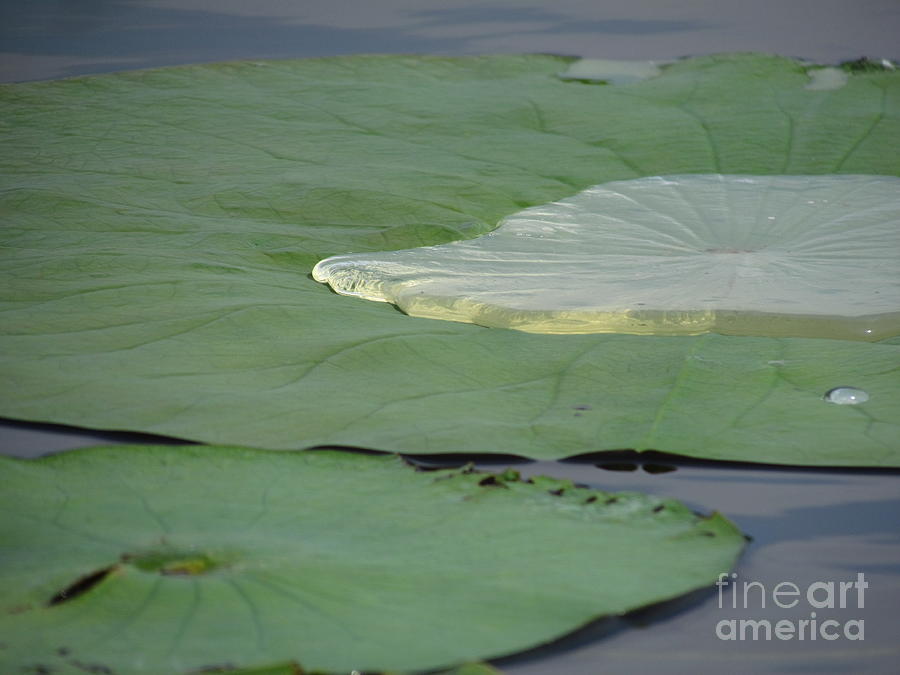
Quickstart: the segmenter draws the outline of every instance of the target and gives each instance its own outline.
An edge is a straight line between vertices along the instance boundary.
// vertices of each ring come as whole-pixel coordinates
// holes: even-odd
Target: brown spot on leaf
[[[478,485],[484,487],[499,487],[509,489],[503,481],[497,480],[497,477],[493,475],[489,475],[478,482]]]
[[[48,602],[48,606],[55,606],[70,601],[91,590],[101,582],[116,569],[117,565],[112,566],[98,570],[80,578],[70,585],[53,596]]]

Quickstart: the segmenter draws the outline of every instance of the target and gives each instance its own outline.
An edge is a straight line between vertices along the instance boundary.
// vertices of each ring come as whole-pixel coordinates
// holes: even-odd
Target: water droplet
[[[861,389],[853,387],[836,387],[825,393],[824,400],[828,402],[840,405],[854,405],[863,403],[869,400],[869,394],[865,391]]]

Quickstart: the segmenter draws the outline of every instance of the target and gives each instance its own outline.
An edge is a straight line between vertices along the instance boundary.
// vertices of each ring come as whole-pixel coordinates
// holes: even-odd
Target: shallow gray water
[[[662,60],[717,51],[769,51],[830,64],[864,55],[874,58],[900,58],[900,4],[895,0],[811,0],[739,2],[699,0],[689,3],[610,1],[597,3],[562,0],[552,5],[535,1],[478,3],[456,0],[433,6],[414,0],[307,0],[291,4],[280,0],[33,0],[27,3],[0,0],[0,81],[43,79],[131,68],[249,58],[323,56],[346,53],[409,52],[456,54],[542,51],[605,58]],[[756,602],[733,609],[727,594],[720,610],[715,588],[623,618],[601,620],[554,644],[497,662],[509,675],[627,673],[681,673],[898,672],[897,613],[900,602],[900,472],[804,470],[654,459],[650,464],[677,465],[676,471],[649,473],[633,457],[603,458],[605,464],[631,465],[635,470],[607,470],[587,461],[529,463],[518,466],[525,476],[544,473],[608,490],[637,490],[677,497],[699,511],[721,510],[753,538],[737,568],[738,582],[757,581],[770,591],[780,582],[792,582],[803,590],[816,581],[854,581],[861,572],[868,583],[864,608],[850,607],[818,611],[818,620],[865,620],[865,640],[718,640],[715,632],[718,621],[731,619],[808,620],[811,610],[806,601],[789,610]],[[147,437],[11,422],[0,425],[0,453],[30,457],[102,443],[159,442]],[[482,468],[504,468],[506,462],[492,460]]]
[[[750,3],[733,0],[695,0],[688,2],[609,0],[598,2],[559,0],[552,4],[535,0],[479,2],[452,0],[430,3],[419,0],[306,0],[297,3],[280,0],[34,0],[27,2],[2,0],[0,4],[0,82],[42,79],[133,68],[253,58],[310,57],[352,53],[425,53],[458,54],[527,52],[563,53],[597,58],[662,60],[721,51],[766,51],[823,62],[834,62],[866,56],[873,58],[900,58],[900,4],[895,0],[758,0]]]

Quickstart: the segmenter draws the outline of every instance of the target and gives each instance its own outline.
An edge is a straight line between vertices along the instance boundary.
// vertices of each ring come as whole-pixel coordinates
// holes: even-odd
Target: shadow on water
[[[710,588],[702,588],[671,600],[661,602],[616,616],[606,616],[598,618],[575,630],[557,639],[529,650],[491,660],[493,664],[502,669],[511,667],[522,663],[551,658],[555,655],[588,646],[622,631],[650,628],[656,625],[676,618],[685,613],[695,610],[708,601],[714,593]]]
[[[751,469],[757,471],[770,471],[774,473],[787,472],[798,472],[814,474],[832,473],[838,475],[849,473],[894,474],[900,475],[900,467],[892,467],[874,468],[870,466],[811,467],[803,465],[775,464],[757,462],[705,459],[654,450],[640,451],[627,450],[601,451],[576,455],[559,460],[561,463],[582,465],[587,464],[601,465],[610,463],[625,464],[632,463],[640,465],[651,464],[663,464],[678,467],[691,467],[715,469]]]
[[[2,443],[0,454],[10,456],[24,458],[33,458],[81,448],[99,445],[143,444],[150,445],[196,445],[192,441],[159,435],[113,430],[101,430],[87,429],[68,425],[21,421],[0,418],[0,436]]]

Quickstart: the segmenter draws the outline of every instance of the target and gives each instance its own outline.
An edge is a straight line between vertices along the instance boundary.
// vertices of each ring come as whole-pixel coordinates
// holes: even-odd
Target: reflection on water
[[[425,53],[458,54],[527,52],[561,53],[609,59],[667,60],[693,54],[729,51],[766,51],[831,63],[859,57],[898,57],[896,35],[900,33],[900,4],[893,0],[868,0],[863,10],[855,3],[820,0],[758,0],[752,3],[723,3],[718,0],[672,3],[664,0],[636,3],[631,0],[606,0],[601,3],[561,0],[551,5],[534,0],[492,6],[465,0],[444,0],[439,8],[424,8],[420,0],[308,0],[292,3],[281,0],[117,0],[31,0],[27,3],[0,0],[0,82],[42,79],[133,68],[240,59],[310,57],[357,53]]]
[[[676,466],[667,464],[623,462],[609,461],[596,464],[597,468],[609,471],[627,471],[625,472],[636,471],[641,468],[646,472],[652,474],[668,473],[677,470]]]

